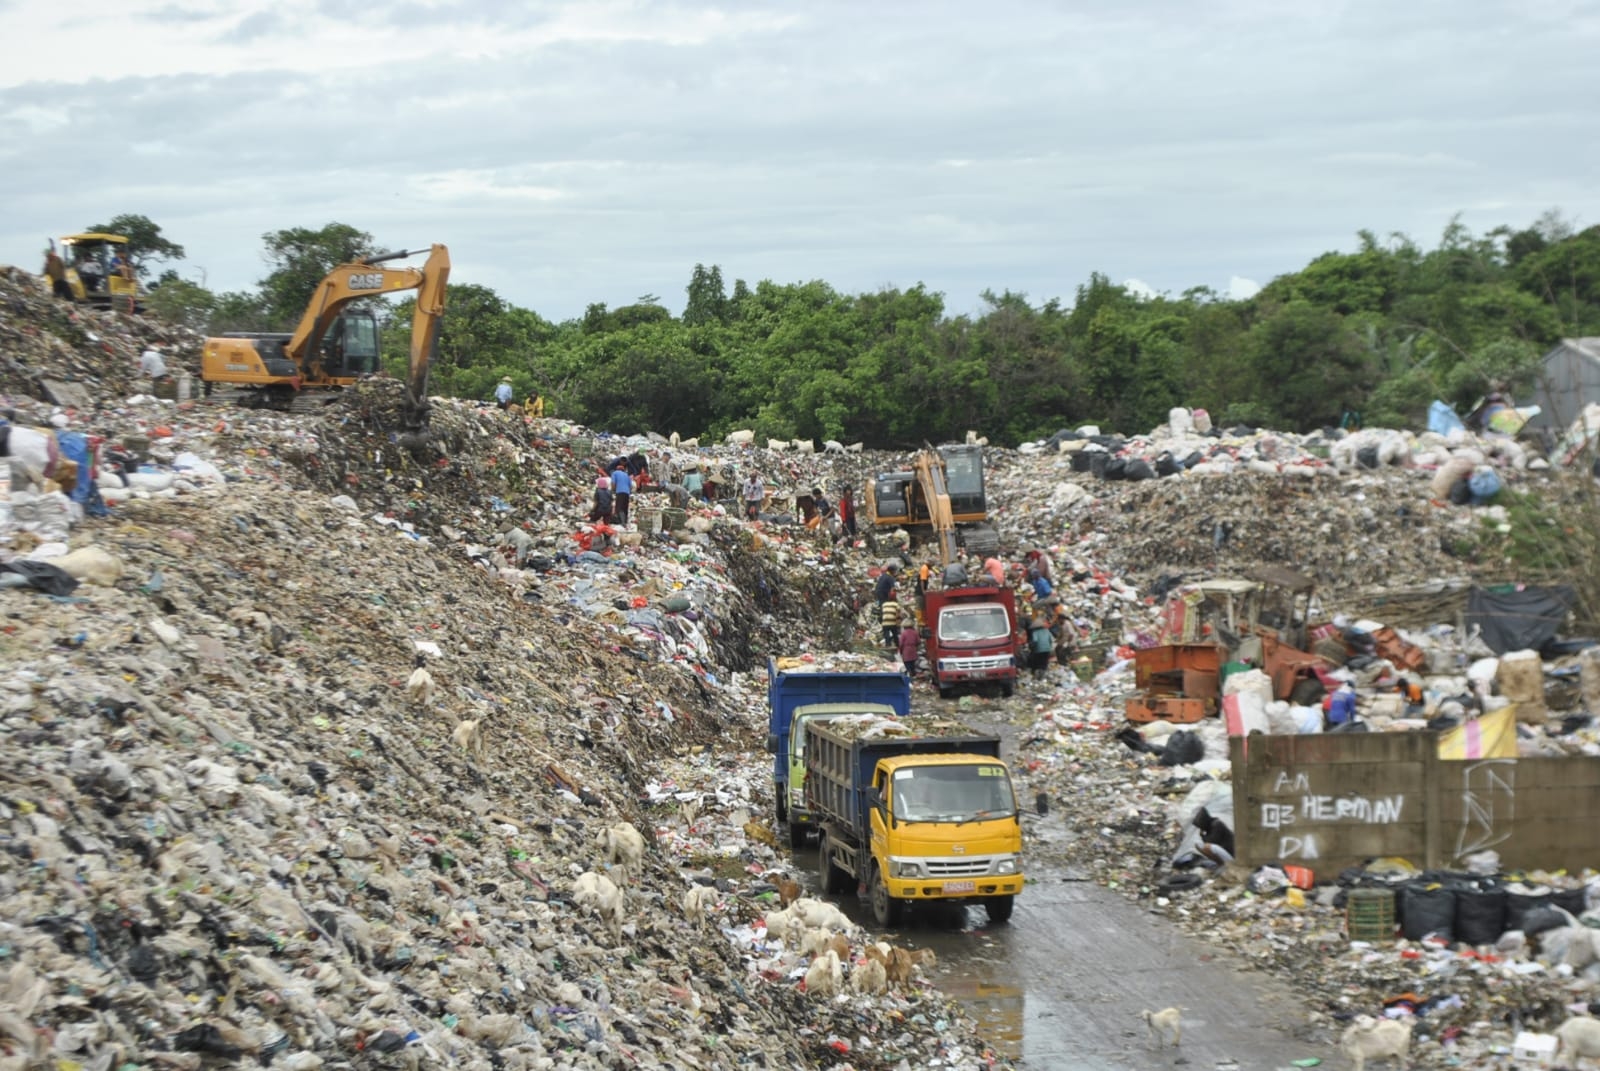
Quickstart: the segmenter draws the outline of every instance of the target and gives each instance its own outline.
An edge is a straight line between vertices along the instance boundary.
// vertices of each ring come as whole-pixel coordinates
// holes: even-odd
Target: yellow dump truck
[[[1023,884],[1021,819],[1008,769],[1000,757],[1000,739],[929,714],[894,718],[866,715],[809,721],[805,726],[806,797],[820,830],[819,869],[823,891],[836,894],[851,889],[869,898],[876,923],[884,927],[895,926],[907,904],[928,900],[983,904],[992,922],[1006,922]]]

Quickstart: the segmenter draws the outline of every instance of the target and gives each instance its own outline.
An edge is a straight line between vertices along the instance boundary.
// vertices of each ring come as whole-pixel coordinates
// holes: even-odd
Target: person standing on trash
[[[998,558],[991,556],[983,561],[982,568],[992,580],[995,586],[1002,588],[1005,584],[1005,568]]]
[[[874,600],[880,607],[887,602],[896,598],[899,564],[891,562],[877,578],[874,589]]]
[[[163,354],[155,346],[150,346],[143,351],[140,358],[140,374],[158,382],[167,376],[168,370]]]
[[[841,539],[848,541],[853,541],[857,534],[857,524],[852,490],[846,486],[839,489],[839,496],[838,513],[841,527],[843,531]]]
[[[917,628],[912,623],[907,623],[901,630],[899,638],[899,650],[901,659],[908,675],[914,677],[918,655],[919,636]]]
[[[682,475],[682,485],[691,496],[701,500],[705,500],[704,477],[697,465],[692,464]]]
[[[761,506],[765,500],[766,492],[761,476],[756,472],[752,471],[746,478],[742,486],[741,492],[745,507],[746,519],[755,520],[759,518]]]
[[[69,301],[73,300],[72,290],[66,280],[65,263],[52,245],[45,250],[43,274],[50,281],[53,297]]]
[[[1054,648],[1054,638],[1043,616],[1034,616],[1030,621],[1028,633],[1029,666],[1035,679],[1043,679],[1046,675]]]
[[[826,522],[831,513],[831,507],[820,488],[811,488],[812,511],[804,526],[811,530],[816,530],[822,527]]]
[[[495,390],[495,397],[498,407],[503,411],[508,410],[513,400],[514,394],[511,378],[507,376],[502,378]]]
[[[618,464],[613,470],[611,476],[611,485],[615,498],[615,506],[616,524],[620,527],[626,527],[628,523],[629,507],[633,489],[633,478],[629,473],[625,464]]]
[[[1050,580],[1040,573],[1032,578],[1031,585],[1035,602],[1041,604],[1053,595],[1053,586]]]
[[[880,623],[882,627],[882,637],[885,645],[892,649],[899,650],[902,619],[902,608],[896,599],[891,598],[880,605]]]
[[[606,477],[602,476],[597,478],[594,488],[592,508],[587,519],[592,522],[609,520],[613,514],[614,504],[614,496],[610,482]]]

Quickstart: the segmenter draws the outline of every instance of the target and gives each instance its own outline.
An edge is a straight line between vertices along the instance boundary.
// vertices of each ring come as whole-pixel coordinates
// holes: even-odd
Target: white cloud
[[[1123,288],[1131,295],[1140,300],[1152,300],[1160,296],[1157,290],[1139,278],[1128,278],[1122,284]]]
[[[1325,0],[1286,10],[1262,0],[1223,0],[1195,18],[1173,19],[1169,0],[1131,0],[1112,9],[996,0],[981,9],[947,0],[919,12],[826,0],[780,8],[713,0],[494,3],[432,0],[365,6],[319,0],[82,0],[0,5],[0,167],[9,193],[0,226],[0,260],[33,266],[39,241],[127,211],[151,216],[220,290],[250,287],[262,276],[262,233],[338,221],[370,231],[381,246],[449,243],[459,282],[477,282],[557,320],[653,291],[678,308],[694,263],[721,264],[725,279],[825,280],[846,292],[923,283],[963,311],[986,289],[1065,299],[1095,271],[1147,293],[1175,293],[1228,276],[1231,295],[1355,242],[1355,231],[1402,232],[1430,245],[1456,212],[1474,229],[1527,224],[1552,205],[1579,219],[1600,219],[1600,145],[1588,101],[1600,98],[1600,68],[1575,21],[1491,1]]]
[[[1261,285],[1254,280],[1237,275],[1230,277],[1225,293],[1227,297],[1234,300],[1245,300],[1253,297],[1261,291]]]

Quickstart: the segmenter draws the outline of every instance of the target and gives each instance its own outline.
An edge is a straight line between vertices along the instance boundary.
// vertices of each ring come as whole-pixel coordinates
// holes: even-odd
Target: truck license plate
[[[947,881],[943,883],[943,891],[946,893],[966,893],[975,891],[976,885],[975,881]]]

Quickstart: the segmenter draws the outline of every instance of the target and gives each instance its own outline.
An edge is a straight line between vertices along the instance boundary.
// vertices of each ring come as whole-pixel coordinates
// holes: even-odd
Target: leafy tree
[[[687,287],[687,302],[682,319],[685,324],[695,325],[726,322],[728,315],[728,299],[725,293],[720,266],[714,265],[709,268],[696,263],[690,282]]]
[[[273,320],[287,330],[299,320],[318,284],[336,266],[372,255],[376,251],[371,234],[335,221],[319,229],[293,228],[263,234],[266,247],[264,256],[270,271],[259,283],[263,305]]]
[[[174,277],[149,290],[144,299],[144,304],[148,313],[171,324],[199,332],[207,331],[217,308],[217,295],[199,285]]]
[[[209,332],[214,335],[232,331],[246,331],[257,332],[274,330],[274,320],[272,312],[266,306],[259,292],[237,291],[217,294],[210,318]]]
[[[1262,404],[1278,426],[1299,429],[1337,423],[1344,408],[1359,409],[1369,389],[1370,356],[1358,336],[1335,311],[1298,298],[1275,307],[1249,330],[1244,343],[1254,381],[1238,400],[1253,400]]]
[[[138,277],[143,280],[157,261],[185,259],[184,247],[162,236],[161,227],[144,215],[122,214],[113,217],[108,223],[89,226],[85,231],[121,235],[129,238],[125,249]]]

